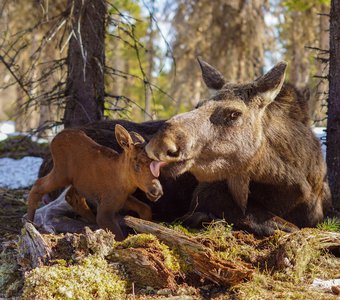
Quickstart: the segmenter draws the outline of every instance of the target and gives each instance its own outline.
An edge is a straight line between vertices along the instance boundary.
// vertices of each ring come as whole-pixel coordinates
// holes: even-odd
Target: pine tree
[[[66,105],[64,117],[64,123],[65,127],[78,126],[101,119],[104,111],[104,77],[105,55],[105,45],[104,41],[105,35],[106,3],[101,0],[69,0],[68,3],[71,12],[73,32],[69,45],[67,62],[68,70],[68,74],[66,92]]]

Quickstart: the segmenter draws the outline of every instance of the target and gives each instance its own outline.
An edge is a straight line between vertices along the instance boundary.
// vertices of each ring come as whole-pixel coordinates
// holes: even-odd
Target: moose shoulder
[[[257,203],[265,210],[275,214],[299,226],[315,226],[323,217],[330,204],[330,195],[326,177],[326,167],[322,156],[320,144],[309,127],[306,101],[293,87],[284,84],[286,62],[279,63],[266,74],[250,83],[242,84],[227,83],[220,72],[202,60],[199,60],[204,81],[211,92],[211,98],[202,102],[192,111],[175,116],[164,123],[145,148],[151,158],[167,164],[163,171],[176,175],[189,171],[201,182],[222,182],[223,187],[214,183],[201,185],[193,200],[198,203],[194,205],[196,213],[216,213],[216,202],[212,199],[219,199],[217,214],[233,221],[235,216],[240,217],[252,211],[251,207]]]

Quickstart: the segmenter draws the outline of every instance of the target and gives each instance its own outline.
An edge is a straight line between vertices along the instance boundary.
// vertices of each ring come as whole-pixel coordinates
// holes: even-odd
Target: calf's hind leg
[[[130,210],[135,212],[138,214],[140,218],[145,220],[150,221],[152,220],[152,212],[150,206],[134,197],[135,196],[130,195],[126,201],[123,208],[126,210]]]
[[[95,224],[96,222],[96,218],[87,203],[85,197],[81,196],[73,186],[72,186],[67,193],[65,197],[65,199],[72,207],[75,212],[90,222]]]
[[[55,172],[52,170],[53,171],[44,177],[37,180],[33,186],[29,194],[28,201],[28,207],[27,216],[28,220],[33,222],[36,209],[37,209],[43,195],[53,191],[59,188],[61,188],[67,186],[68,184],[67,180],[56,177]]]

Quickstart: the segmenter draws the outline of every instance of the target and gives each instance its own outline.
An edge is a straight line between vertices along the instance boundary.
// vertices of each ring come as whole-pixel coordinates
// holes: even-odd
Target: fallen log
[[[177,249],[180,255],[190,267],[190,270],[194,273],[205,279],[207,279],[216,284],[226,286],[231,286],[239,283],[251,277],[253,272],[253,267],[249,264],[239,261],[233,261],[223,260],[216,256],[211,249],[203,245],[194,239],[174,230],[170,229],[158,224],[129,216],[126,216],[124,219],[127,226],[131,227],[138,232],[154,234],[158,239],[171,248]]]

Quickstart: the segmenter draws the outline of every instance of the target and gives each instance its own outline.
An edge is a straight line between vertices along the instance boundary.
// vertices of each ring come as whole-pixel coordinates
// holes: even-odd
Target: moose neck
[[[120,193],[124,194],[126,197],[134,192],[137,188],[138,187],[134,184],[134,180],[132,180],[130,162],[131,159],[129,155],[125,152],[123,152],[119,157],[117,161],[118,163],[117,168],[116,168],[120,173],[117,179],[117,185],[118,183]]]

